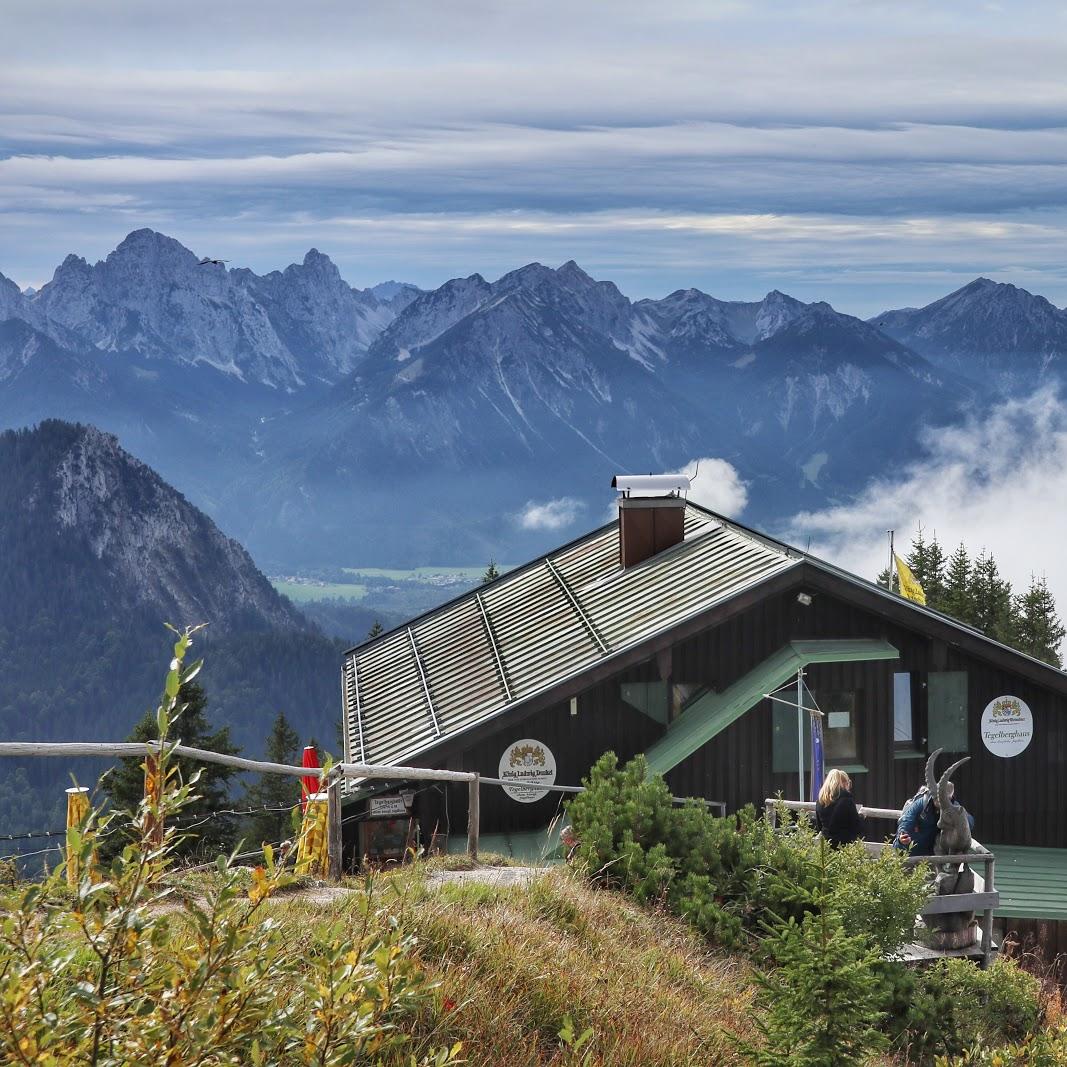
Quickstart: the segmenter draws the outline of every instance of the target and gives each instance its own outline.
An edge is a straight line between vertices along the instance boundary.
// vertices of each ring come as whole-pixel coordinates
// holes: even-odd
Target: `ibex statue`
[[[973,848],[969,814],[963,806],[953,802],[954,789],[949,777],[971,757],[965,757],[954,763],[936,781],[934,766],[943,749],[938,749],[931,754],[926,765],[926,780],[927,788],[939,811],[938,832],[934,846],[934,854],[940,856],[967,854]],[[940,947],[964,947],[974,943],[976,936],[973,911],[930,916],[926,922],[932,933],[932,943]],[[975,875],[967,864],[951,863],[936,866],[935,886],[937,895],[975,892]]]

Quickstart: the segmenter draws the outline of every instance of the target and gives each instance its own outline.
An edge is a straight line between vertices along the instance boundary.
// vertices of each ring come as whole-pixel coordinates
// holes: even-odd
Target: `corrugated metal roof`
[[[763,699],[765,694],[773,692],[809,663],[863,661],[899,658],[899,651],[886,641],[870,639],[801,640],[788,643],[722,692],[705,693],[690,704],[661,737],[645,753],[650,770],[654,773],[665,774],[739,718]]]
[[[994,883],[1000,894],[1000,903],[995,913],[1007,917],[1058,920],[1067,920],[1067,849],[999,845],[986,843],[986,848],[995,855]]]
[[[736,528],[692,505],[686,508],[684,542],[624,571],[618,563],[618,528],[615,522],[427,615],[345,655],[344,686],[348,751],[365,762],[388,765],[401,762],[675,625],[800,562],[800,556]]]

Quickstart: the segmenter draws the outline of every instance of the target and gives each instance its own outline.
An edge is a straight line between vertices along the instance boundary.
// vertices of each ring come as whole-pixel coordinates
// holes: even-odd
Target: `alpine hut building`
[[[976,835],[996,856],[1001,915],[1010,927],[1043,933],[1050,951],[1067,951],[1067,674],[944,615],[686,500],[688,480],[675,476],[617,477],[618,519],[345,654],[342,672],[345,762],[471,771],[515,784],[481,786],[482,847],[529,858],[551,851],[548,829],[567,798],[546,785],[577,786],[607,749],[624,762],[641,752],[677,796],[697,796],[731,811],[779,794],[793,800],[808,792],[800,773],[808,743],[800,703],[823,711],[825,762],[851,774],[859,801],[870,807],[900,808],[921,784],[925,758],[939,747],[951,758],[972,757],[956,776],[957,794],[976,819]],[[407,845],[463,848],[467,822],[467,785],[402,781],[349,791],[345,807],[345,859],[401,857]],[[767,699],[788,686],[786,700]]]

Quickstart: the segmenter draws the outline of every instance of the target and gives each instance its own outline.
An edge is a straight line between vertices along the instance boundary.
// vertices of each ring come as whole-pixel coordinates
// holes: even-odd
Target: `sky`
[[[920,441],[920,456],[905,466],[877,472],[857,496],[817,511],[803,511],[784,518],[768,533],[871,581],[888,566],[888,530],[894,530],[896,553],[906,558],[920,527],[926,540],[938,539],[947,557],[962,542],[972,558],[989,551],[1017,594],[1025,592],[1034,578],[1045,579],[1058,604],[1060,616],[1067,619],[1067,554],[1063,550],[1065,536],[1063,503],[1067,500],[1067,401],[1058,387],[1050,384],[987,409],[975,410],[959,423],[924,429]],[[688,496],[698,503],[742,522],[750,499],[749,488],[732,465],[721,459],[704,459],[686,466],[699,471]],[[550,506],[540,512],[556,514]]]
[[[393,0],[389,3],[188,0],[180,5],[54,0],[4,0],[0,55],[0,271],[22,285],[40,286],[69,251],[99,260],[131,230],[151,225],[198,252],[265,272],[299,260],[310,246],[328,253],[357,287],[393,278],[429,287],[476,271],[492,278],[533,259],[555,266],[571,258],[636,299],[694,285],[721,298],[757,299],[773,287],[859,315],[930,301],[980,275],[1015,283],[1067,305],[1067,8],[1050,3],[715,0],[537,0]]]

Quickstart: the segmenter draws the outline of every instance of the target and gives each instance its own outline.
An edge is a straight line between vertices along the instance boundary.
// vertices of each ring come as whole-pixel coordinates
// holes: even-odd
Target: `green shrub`
[[[1031,1035],[1022,1041],[996,1047],[978,1044],[959,1056],[945,1056],[936,1058],[936,1067],[1067,1067],[1067,1026],[1060,1026]]]
[[[912,939],[916,917],[930,897],[931,890],[925,866],[906,867],[901,854],[888,846],[875,856],[870,856],[859,841],[848,847],[831,851],[829,863],[830,903],[847,933],[863,936],[886,955],[891,955]]]
[[[203,896],[177,901],[163,878],[179,837],[169,828],[161,845],[153,844],[149,827],[161,817],[165,824],[194,799],[195,779],[182,783],[165,748],[160,758],[165,783],[161,801],[142,803],[133,820],[134,837],[97,880],[89,868],[96,834],[106,825],[97,811],[68,836],[68,862],[76,858],[83,872],[71,899],[62,867],[42,883],[11,892],[0,910],[0,1062],[48,1067],[150,1064],[331,1064],[371,1062],[387,1065],[412,1063],[412,1040],[402,1025],[433,1000],[433,990],[412,958],[413,943],[395,923],[365,923],[362,941],[335,937],[307,954],[296,952],[263,906],[290,881],[268,847],[248,886],[221,856],[213,879],[205,880]],[[192,632],[180,634],[156,718],[162,741],[181,708],[178,691],[194,677],[200,666],[183,667]],[[455,1059],[456,1049],[432,1053],[430,1062],[441,1065]]]
[[[675,807],[663,778],[649,775],[643,756],[619,769],[614,753],[606,753],[592,769],[585,791],[570,803],[568,813],[579,839],[577,857],[600,882],[629,890],[640,901],[664,901],[708,937],[726,946],[739,945],[747,932],[792,919],[800,925],[806,915],[819,910],[813,898],[819,881],[820,838],[804,823],[790,822],[778,831],[750,807],[728,818],[714,818],[699,800]],[[891,954],[910,938],[915,916],[929,893],[922,870],[908,870],[898,854],[888,849],[872,860],[859,845],[829,853],[825,894],[847,935],[865,937],[870,945]]]
[[[915,1002],[922,1013],[908,1020],[908,1028],[913,1050],[959,1056],[978,1045],[990,1048],[1003,1044],[1023,1042],[1037,1033],[1041,1016],[1041,985],[1039,980],[1008,960],[999,959],[985,972],[966,959],[944,959],[920,974],[916,981],[917,989]]]
[[[777,967],[756,978],[765,991],[763,1011],[756,1024],[766,1042],[762,1047],[750,1049],[751,1060],[762,1067],[845,1067],[866,1062],[868,1055],[886,1047],[889,1042],[878,1029],[882,1014],[878,986],[870,981],[870,973],[877,957],[865,947],[862,938],[848,937],[827,913],[808,914],[800,925],[793,918],[782,925],[769,946]]]

